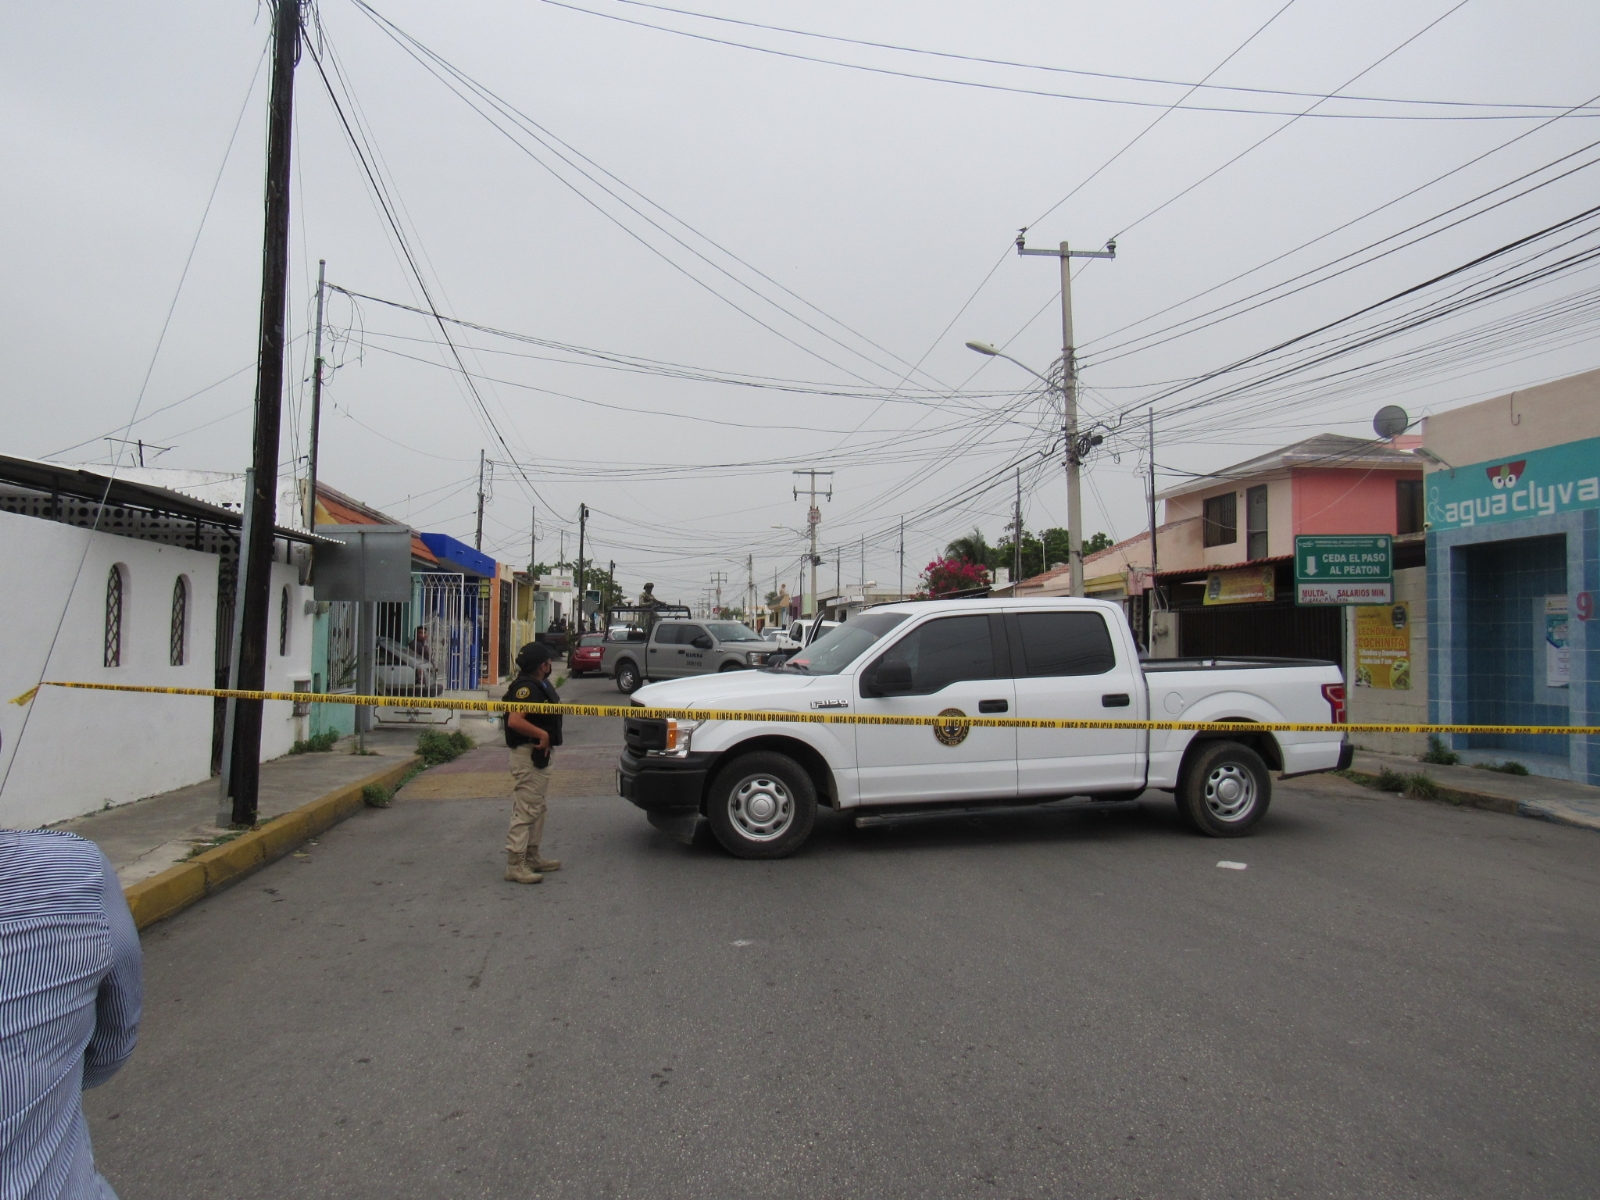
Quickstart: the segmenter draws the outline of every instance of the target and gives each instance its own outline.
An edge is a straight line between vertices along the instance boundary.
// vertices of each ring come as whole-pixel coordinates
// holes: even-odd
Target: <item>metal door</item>
[[[681,627],[673,624],[659,623],[651,630],[647,647],[646,677],[651,680],[671,678],[682,673],[677,666],[682,649],[676,644]]]
[[[694,645],[694,639],[708,636],[707,630],[694,624],[679,627],[678,639],[680,644],[677,648],[678,654],[677,673],[681,675],[690,675],[704,673],[707,669],[706,662],[707,652]]]
[[[1017,793],[1016,729],[995,727],[858,725],[856,731],[859,791],[861,804],[909,804],[966,798],[993,799],[1013,798]],[[857,678],[857,711],[863,715],[1008,715],[1014,706],[1015,688],[996,656],[997,633],[1003,636],[998,617],[975,614],[935,618],[912,628],[872,660],[903,662],[911,668],[914,689],[908,694],[879,697],[862,696]]]
[[[1145,718],[1143,674],[1114,640],[1102,612],[1080,611],[1010,613],[1006,618],[1016,690],[1016,715],[1023,719],[1138,720]],[[1073,730],[1024,728],[1017,731],[1018,791],[1024,797],[1129,790],[1143,782],[1145,735],[1139,731],[1100,729]]]

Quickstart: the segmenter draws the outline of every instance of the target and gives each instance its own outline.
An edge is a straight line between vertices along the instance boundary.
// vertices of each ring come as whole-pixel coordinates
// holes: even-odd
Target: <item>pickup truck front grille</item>
[[[624,721],[624,740],[628,749],[637,755],[650,751],[661,751],[668,748],[668,720],[658,718],[626,717]]]

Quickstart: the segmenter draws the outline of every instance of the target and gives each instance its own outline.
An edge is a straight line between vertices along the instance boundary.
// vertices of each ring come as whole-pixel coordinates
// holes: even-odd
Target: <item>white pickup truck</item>
[[[618,777],[619,794],[647,812],[652,824],[680,838],[691,838],[705,820],[721,845],[740,858],[777,858],[796,852],[811,835],[818,805],[854,815],[858,826],[950,812],[968,813],[1073,800],[1092,805],[1131,801],[1150,787],[1175,793],[1178,810],[1199,831],[1219,838],[1248,834],[1269,808],[1273,771],[1294,776],[1348,766],[1351,749],[1338,732],[1297,733],[802,723],[628,717]],[[1346,687],[1337,665],[1314,659],[1141,660],[1120,607],[1091,599],[932,601],[876,607],[824,635],[781,667],[652,684],[633,694],[637,705],[685,709],[849,713],[868,715],[1007,715],[1015,718],[1344,723]]]

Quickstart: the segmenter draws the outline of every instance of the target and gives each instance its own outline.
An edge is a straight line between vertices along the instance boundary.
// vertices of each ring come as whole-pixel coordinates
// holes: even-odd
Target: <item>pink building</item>
[[[1421,565],[1424,558],[1423,464],[1410,452],[1421,438],[1401,437],[1386,442],[1323,433],[1162,493],[1166,519],[1157,541],[1160,600],[1154,620],[1151,653],[1159,657],[1224,654],[1322,658],[1342,663],[1346,657],[1342,608],[1296,606],[1293,573],[1294,537],[1305,534],[1389,534],[1395,538],[1395,568]]]
[[[1419,535],[1423,532],[1422,463],[1409,452],[1421,437],[1404,437],[1378,442],[1334,434],[1321,434],[1163,492],[1166,521],[1157,543],[1161,574],[1289,558],[1296,534],[1364,534]]]

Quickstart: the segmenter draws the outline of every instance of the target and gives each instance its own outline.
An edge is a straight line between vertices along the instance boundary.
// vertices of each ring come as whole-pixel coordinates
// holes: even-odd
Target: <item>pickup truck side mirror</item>
[[[692,645],[699,650],[709,650],[713,648],[714,643],[712,638],[708,635],[702,634],[693,640]]]
[[[913,690],[914,680],[910,665],[904,661],[887,659],[876,662],[864,675],[862,681],[862,695],[881,696],[907,693]]]

